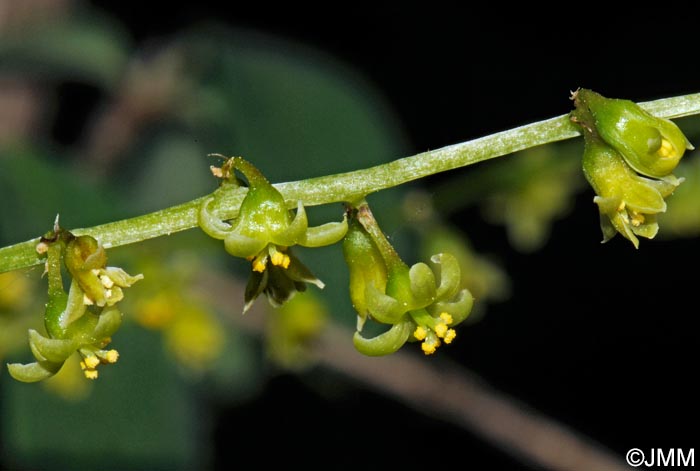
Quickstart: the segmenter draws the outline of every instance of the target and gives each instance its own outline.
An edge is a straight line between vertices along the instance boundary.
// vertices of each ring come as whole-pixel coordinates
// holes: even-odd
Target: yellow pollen
[[[453,323],[453,318],[449,313],[445,312],[444,312],[439,315],[439,317],[446,323],[444,324],[449,325]]]
[[[658,155],[663,158],[675,157],[674,149],[671,143],[666,139],[662,138],[660,147],[657,152]]]
[[[39,254],[43,254],[47,252],[49,247],[47,243],[45,242],[39,242],[36,246],[36,252]]]
[[[94,304],[93,300],[90,299],[87,295],[88,294],[84,294],[83,299],[83,304],[86,305],[92,305]]]
[[[113,349],[107,352],[104,358],[109,363],[116,363],[119,357],[119,354],[117,350]]]
[[[290,262],[290,258],[288,255],[281,252],[276,252],[272,254],[271,259],[272,264],[276,266],[281,266],[285,269],[289,268]]]
[[[626,207],[626,205],[625,201],[621,201],[617,209],[618,213],[619,212],[623,211]]]
[[[84,361],[80,361],[80,366],[82,370],[86,370],[87,368],[87,366]]]
[[[422,326],[418,326],[414,332],[414,334],[413,334],[416,339],[420,341],[424,340],[427,336],[427,330]]]
[[[636,212],[634,212],[631,219],[631,224],[636,227],[640,226],[645,220],[645,219],[644,215]]]
[[[92,269],[91,272],[93,274],[96,276],[99,276],[100,270],[98,269]]]
[[[455,339],[456,335],[456,331],[453,329],[449,329],[446,333],[446,334],[444,338],[444,342],[447,344],[449,344]]]
[[[100,363],[100,361],[98,357],[90,355],[85,358],[84,363],[86,365],[87,369],[93,369],[97,367]]]
[[[433,354],[436,350],[438,345],[435,343],[429,343],[425,340],[421,345],[423,352],[427,355]]]
[[[98,378],[98,371],[93,369],[88,369],[90,370],[85,370],[84,373],[85,377],[88,379],[94,380]]]
[[[261,273],[265,271],[266,267],[267,257],[257,257],[252,261],[253,267],[253,271],[259,272]]]
[[[448,330],[447,325],[443,323],[438,323],[434,328],[434,330],[436,334],[439,338],[443,338],[447,332]]]

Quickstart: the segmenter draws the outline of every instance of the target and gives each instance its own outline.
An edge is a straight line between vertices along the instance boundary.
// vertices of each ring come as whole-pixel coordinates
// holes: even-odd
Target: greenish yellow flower
[[[672,194],[682,181],[671,174],[686,150],[693,148],[678,127],[670,121],[652,116],[634,103],[627,100],[609,99],[589,90],[581,89],[572,95],[576,108],[571,114],[572,121],[580,125],[583,131],[585,143],[583,166],[585,176],[597,194],[593,201],[598,205],[605,242],[611,239],[616,233],[620,233],[638,248],[639,243],[638,236],[649,238],[655,237],[659,229],[657,217],[667,209],[665,198]]]
[[[208,269],[200,264],[201,260],[186,251],[170,252],[165,248],[163,253],[149,251],[139,256],[139,269],[147,275],[149,282],[140,292],[139,297],[129,304],[129,308],[132,318],[142,327],[159,332],[168,357],[176,363],[181,373],[197,377],[214,371],[220,367],[220,359],[230,340],[228,332],[210,300],[202,291],[202,277]]]
[[[609,240],[618,232],[633,243],[637,249],[639,243],[638,236],[652,238],[658,233],[657,215],[666,211],[665,198],[671,194],[682,181],[671,174],[661,179],[653,179],[640,176],[629,167],[619,153],[594,137],[587,137],[583,160],[584,173],[597,195],[593,200],[598,206],[601,218],[601,226],[605,242]]]
[[[37,247],[38,252],[47,254],[46,268],[49,284],[49,299],[46,305],[44,321],[48,337],[33,329],[29,329],[29,344],[36,361],[28,364],[8,364],[10,375],[19,381],[32,382],[43,380],[57,373],[69,357],[77,351],[83,357],[80,365],[87,379],[96,379],[98,375],[97,367],[101,364],[115,363],[119,355],[116,350],[106,348],[111,341],[111,337],[121,325],[122,315],[115,305],[117,301],[111,291],[116,288],[124,288],[142,278],[141,274],[132,278],[120,269],[108,269],[103,248],[90,236],[77,237],[57,227],[44,237]],[[78,275],[72,279],[68,294],[64,291],[61,271],[64,258],[67,270]],[[120,290],[119,300],[124,297]],[[87,286],[89,291],[85,291],[83,286]]]
[[[574,113],[574,118],[592,133],[597,135],[607,144],[621,154],[627,164],[640,174],[650,177],[659,178],[668,176],[675,168],[686,151],[694,148],[673,121],[653,116],[631,101],[627,100],[606,98],[590,90],[580,89],[572,95],[577,109]]]
[[[305,283],[312,283],[322,288],[323,284],[290,252],[289,247],[296,245],[308,247],[318,247],[335,243],[341,240],[347,231],[347,223],[345,219],[315,227],[309,227],[305,210],[301,200],[297,205],[296,214],[289,210],[281,193],[250,163],[239,157],[230,158],[221,168],[215,168],[214,174],[225,179],[231,185],[236,181],[234,170],[240,171],[248,182],[248,191],[241,204],[238,216],[229,223],[220,220],[209,210],[216,197],[208,198],[202,205],[199,212],[199,226],[210,236],[224,241],[225,248],[230,254],[250,260],[252,267],[252,275],[246,291],[244,312],[249,309],[253,301],[264,292],[273,305],[279,305],[291,298],[296,292],[305,288]]]
[[[457,260],[448,253],[431,256],[432,268],[424,263],[417,263],[409,268],[400,258],[381,231],[366,205],[360,205],[357,217],[361,225],[352,224],[349,233],[352,238],[355,231],[366,231],[382,257],[387,273],[385,291],[366,274],[371,271],[357,262],[362,259],[360,252],[353,254],[354,246],[363,251],[363,245],[350,245],[346,250],[346,257],[351,271],[356,270],[365,280],[361,283],[351,283],[351,290],[361,290],[364,286],[364,293],[358,292],[351,296],[362,299],[361,305],[365,306],[367,316],[380,323],[392,325],[387,331],[371,338],[364,337],[359,328],[354,337],[355,347],[362,353],[373,356],[393,353],[409,340],[420,341],[424,354],[433,354],[442,343],[450,344],[457,335],[453,327],[462,322],[471,311],[473,300],[470,291],[461,288],[460,270]]]
[[[555,146],[540,146],[522,151],[510,160],[495,163],[494,168],[484,170],[484,179],[477,173],[464,183],[470,188],[470,183],[484,186],[488,190],[484,191],[481,205],[485,218],[492,222],[505,225],[511,246],[522,252],[532,252],[543,247],[548,239],[554,222],[563,217],[570,211],[575,194],[581,185],[579,162],[575,159],[567,158],[568,148],[560,144]]]
[[[179,307],[184,309],[173,318],[172,322],[164,332],[164,339],[169,350],[173,352],[178,362],[186,367],[191,371],[205,371],[211,368],[214,363],[219,357],[224,347],[226,338],[219,322],[206,309],[194,304]]]
[[[295,298],[274,312],[266,316],[266,326],[265,335],[267,352],[274,361],[284,367],[292,369],[298,369],[308,366],[312,359],[312,346],[326,324],[328,317],[327,306],[312,292],[308,292]]]

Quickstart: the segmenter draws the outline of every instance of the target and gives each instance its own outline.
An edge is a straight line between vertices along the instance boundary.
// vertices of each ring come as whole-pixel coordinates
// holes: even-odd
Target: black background
[[[640,7],[617,14],[569,3],[551,12],[529,7],[516,12],[498,4],[481,11],[447,11],[435,6],[377,11],[348,3],[305,10],[268,8],[263,12],[250,12],[233,2],[201,1],[184,3],[93,2],[123,22],[137,42],[167,36],[198,22],[210,19],[286,37],[330,53],[357,70],[383,92],[400,117],[416,153],[569,112],[569,91],[584,86],[608,95],[641,101],[699,91],[700,83],[692,15],[655,5],[651,11]],[[602,246],[591,192],[582,193],[571,216],[555,224],[551,242],[541,251],[526,256],[510,250],[503,228],[485,224],[473,210],[455,214],[452,220],[467,230],[476,248],[499,255],[513,281],[513,300],[490,308],[484,321],[460,332],[460,341],[444,353],[481,375],[497,388],[601,442],[621,458],[629,447],[692,447],[691,433],[696,427],[696,343],[695,296],[698,255],[697,240],[645,241],[637,252],[620,237]],[[381,463],[445,466],[444,460],[512,469],[525,467],[472,435],[441,422],[425,418],[382,397],[358,388],[350,400],[330,397],[296,376],[276,376],[256,400],[243,408],[217,406],[216,468],[228,468],[241,461],[239,449],[263,444],[297,465],[319,453],[334,455],[332,467],[372,466]],[[375,437],[365,429],[365,421],[371,416],[383,425]],[[264,422],[260,430],[243,425]],[[429,450],[431,443],[444,453]],[[347,381],[330,375],[327,380]]]

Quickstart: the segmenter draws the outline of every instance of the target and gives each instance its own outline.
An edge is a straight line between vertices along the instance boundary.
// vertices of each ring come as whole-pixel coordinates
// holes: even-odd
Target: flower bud
[[[361,331],[369,313],[368,303],[373,297],[374,292],[385,293],[387,278],[387,271],[384,259],[369,234],[365,231],[357,220],[353,219],[343,242],[343,254],[349,270],[350,283],[349,290],[352,303],[358,315],[357,322],[357,330]]]
[[[592,117],[592,122],[586,123],[606,143],[620,153],[628,165],[640,174],[651,177],[660,178],[670,174],[678,164],[686,149],[693,149],[693,147],[679,128],[670,120],[653,116],[632,101],[606,98],[590,90],[579,89],[574,96],[579,118],[586,122],[585,114]]]

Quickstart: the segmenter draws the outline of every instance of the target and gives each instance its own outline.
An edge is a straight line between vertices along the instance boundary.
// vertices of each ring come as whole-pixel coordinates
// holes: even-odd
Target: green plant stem
[[[306,206],[357,201],[369,194],[438,173],[466,166],[528,148],[575,137],[581,135],[576,126],[570,122],[568,115],[563,115],[465,142],[426,152],[373,167],[350,172],[275,185],[288,202],[290,208],[295,208],[300,199]],[[204,198],[199,198],[179,205],[130,219],[108,223],[90,228],[71,230],[75,235],[90,234],[108,248],[134,243],[196,227],[198,209]],[[655,116],[674,118],[700,114],[700,93],[663,99],[639,104]],[[33,266],[43,262],[36,252],[35,247],[39,239],[37,238],[0,249],[0,273]],[[221,219],[234,218],[246,192],[245,188],[228,188],[216,190],[217,198],[212,208]]]

